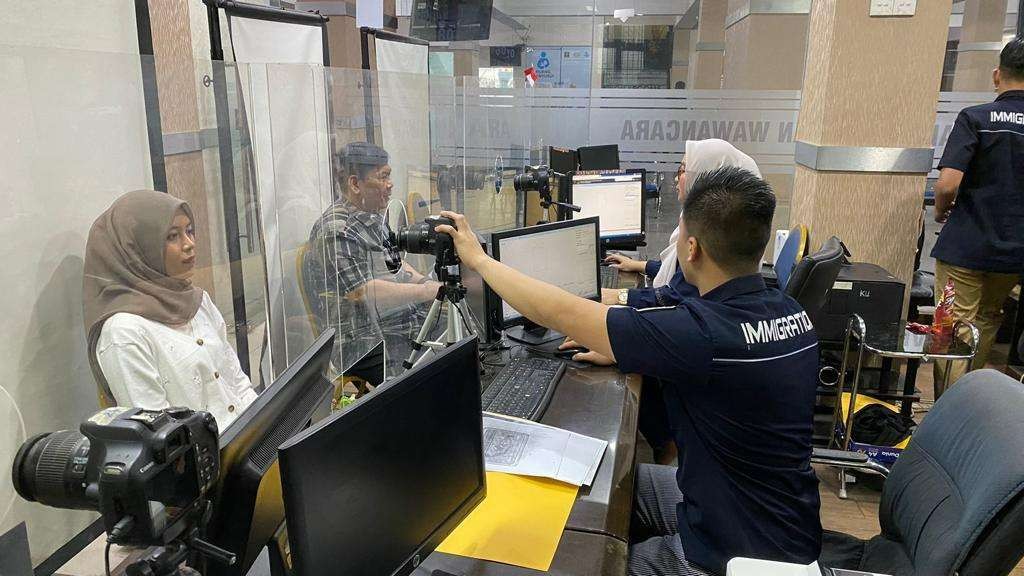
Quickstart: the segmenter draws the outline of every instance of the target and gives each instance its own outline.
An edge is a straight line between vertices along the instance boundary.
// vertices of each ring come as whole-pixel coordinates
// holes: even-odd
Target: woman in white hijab
[[[695,287],[686,283],[678,264],[676,247],[679,231],[678,225],[673,232],[666,248],[662,250],[658,260],[639,261],[617,254],[608,255],[607,261],[625,271],[643,273],[653,278],[652,287],[626,290],[603,290],[602,301],[608,305],[621,304],[620,292],[625,292],[625,304],[637,308],[676,305],[683,297],[699,295]],[[761,173],[753,159],[724,140],[715,139],[686,142],[684,157],[676,177],[678,198],[681,205],[685,199],[689,184],[699,173],[729,166],[745,169],[760,177]]]
[[[619,254],[609,254],[605,261],[627,272],[642,273],[653,279],[651,287],[632,289],[602,289],[602,303],[608,305],[625,305],[635,308],[646,308],[677,305],[684,297],[700,297],[696,287],[687,283],[678,263],[676,243],[680,232],[678,224],[670,237],[668,244],[661,252],[658,260],[638,261]],[[690,185],[700,173],[728,166],[742,168],[760,177],[761,173],[753,159],[724,140],[716,139],[707,139],[696,141],[687,141],[684,156],[676,176],[677,198],[683,203]],[[604,365],[611,364],[609,360],[593,352],[581,352],[571,357],[574,360]],[[559,349],[579,348],[578,344],[568,339]]]

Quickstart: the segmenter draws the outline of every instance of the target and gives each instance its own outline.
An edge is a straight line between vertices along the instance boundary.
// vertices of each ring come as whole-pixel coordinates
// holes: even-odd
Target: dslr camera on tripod
[[[17,493],[27,500],[57,508],[99,511],[110,543],[143,547],[160,546],[159,551],[139,561],[128,574],[173,574],[193,551],[228,564],[235,562],[234,555],[199,539],[211,512],[208,496],[220,476],[218,428],[213,415],[184,408],[171,408],[155,411],[115,406],[98,412],[81,425],[79,431],[67,430],[40,434],[28,439],[19,449],[14,460],[12,476]]]
[[[531,191],[537,191],[540,197],[540,207],[546,210],[552,205],[556,207],[556,216],[559,221],[566,220],[568,216],[568,211],[577,212],[581,211],[580,207],[572,204],[554,200],[551,191],[551,179],[556,179],[558,195],[561,200],[569,195],[567,183],[571,180],[569,175],[553,171],[546,164],[538,166],[526,166],[523,173],[516,175],[513,180],[514,188],[517,192],[523,193]]]
[[[436,259],[436,265],[442,267],[453,266],[460,263],[451,235],[436,232],[435,228],[440,225],[447,225],[455,227],[454,221],[445,217],[435,215],[426,217],[423,222],[400,228],[397,234],[397,245],[399,250],[414,254],[434,255]]]
[[[456,226],[452,219],[436,215],[425,218],[423,222],[399,229],[396,243],[399,250],[416,254],[434,255],[436,278],[440,284],[435,297],[417,334],[411,341],[411,352],[402,365],[407,370],[426,358],[426,354],[420,355],[424,348],[434,350],[453,345],[471,334],[477,334],[481,331],[474,324],[472,311],[466,303],[467,290],[461,280],[460,260],[452,237],[447,234],[436,232],[436,226],[443,225]],[[446,327],[442,337],[444,341],[431,341],[427,339],[437,324],[444,308],[447,308]]]

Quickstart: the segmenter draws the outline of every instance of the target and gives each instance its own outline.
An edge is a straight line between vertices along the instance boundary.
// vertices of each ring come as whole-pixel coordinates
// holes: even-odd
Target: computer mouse
[[[572,359],[576,354],[581,353],[585,353],[589,352],[589,349],[581,347],[576,348],[571,348],[563,350],[558,350],[553,354],[557,357],[567,359]]]

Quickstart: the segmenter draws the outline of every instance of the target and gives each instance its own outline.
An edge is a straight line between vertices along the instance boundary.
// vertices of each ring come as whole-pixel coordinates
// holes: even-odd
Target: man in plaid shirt
[[[401,364],[411,349],[411,341],[424,321],[429,302],[436,296],[439,284],[422,275],[402,260],[384,215],[393,187],[388,153],[381,147],[363,142],[348,144],[335,158],[334,175],[336,200],[313,227],[310,235],[308,256],[304,265],[306,289],[320,327],[333,326],[337,331],[335,363],[344,370],[383,339],[386,347],[388,378],[401,372]]]

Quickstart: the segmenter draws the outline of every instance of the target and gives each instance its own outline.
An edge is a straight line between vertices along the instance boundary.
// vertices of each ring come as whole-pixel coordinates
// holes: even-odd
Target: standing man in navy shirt
[[[661,378],[671,427],[679,452],[679,467],[647,465],[638,468],[629,565],[630,576],[724,574],[727,560],[739,556],[807,564],[818,559],[821,542],[818,482],[810,463],[814,397],[818,364],[817,337],[805,312],[788,295],[766,287],[758,271],[770,233],[776,198],[766,182],[743,169],[728,167],[702,174],[694,183],[685,202],[678,243],[678,258],[686,277],[698,290],[701,296],[685,298],[676,306],[643,310],[607,306],[581,298],[527,276],[486,256],[464,216],[443,211],[458,227],[440,226],[436,230],[453,235],[462,262],[476,271],[501,298],[532,321],[567,334],[582,345],[617,362],[622,370]]]
[[[1002,304],[1024,271],[1024,40],[1017,36],[1001,51],[999,68],[993,71],[993,80],[998,96],[993,103],[965,108],[958,116],[939,165],[940,177],[935,186],[935,220],[945,224],[931,254],[936,260],[936,302],[940,299],[948,279],[953,279],[956,295],[953,317],[973,322],[982,335],[973,366],[984,367],[1002,319]],[[936,364],[936,399],[942,392],[940,366]],[[951,382],[961,374],[950,374]]]

